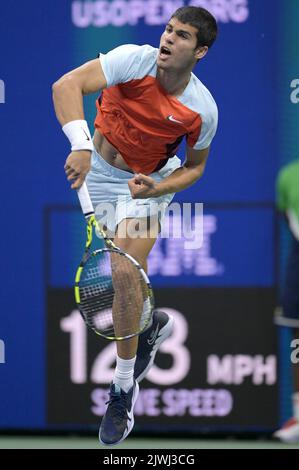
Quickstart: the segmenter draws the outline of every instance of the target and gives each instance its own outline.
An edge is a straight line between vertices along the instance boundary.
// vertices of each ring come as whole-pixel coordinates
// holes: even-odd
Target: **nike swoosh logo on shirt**
[[[183,124],[183,122],[175,119],[172,115],[168,115],[170,116],[167,116],[167,119],[173,122]]]

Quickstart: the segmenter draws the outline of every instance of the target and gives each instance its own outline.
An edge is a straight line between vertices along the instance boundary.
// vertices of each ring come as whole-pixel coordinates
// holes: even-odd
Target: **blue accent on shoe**
[[[134,379],[134,386],[126,393],[116,384],[111,384],[110,391],[110,400],[107,402],[108,406],[106,412],[102,420],[99,432],[99,439],[102,444],[107,445],[115,445],[125,439],[131,431],[134,425],[134,420],[133,409],[139,393],[139,388],[138,384]]]
[[[173,317],[160,310],[155,310],[153,314],[153,321],[151,327],[144,331],[139,337],[137,355],[134,370],[134,377],[137,382],[140,382],[146,375],[154,362],[155,356],[160,346],[170,335],[172,333],[174,320]]]

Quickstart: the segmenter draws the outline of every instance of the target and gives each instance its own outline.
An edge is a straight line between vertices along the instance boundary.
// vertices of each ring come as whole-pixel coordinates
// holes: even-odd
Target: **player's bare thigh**
[[[132,218],[124,219],[119,223],[114,240],[115,245],[117,246],[137,260],[144,270],[147,271],[147,258],[156,241],[160,229],[160,225],[157,216],[153,216],[146,218]]]

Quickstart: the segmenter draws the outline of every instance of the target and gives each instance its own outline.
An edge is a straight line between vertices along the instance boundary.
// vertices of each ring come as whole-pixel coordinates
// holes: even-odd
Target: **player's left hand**
[[[135,174],[133,178],[129,180],[128,185],[131,193],[132,199],[143,199],[151,197],[159,197],[158,184],[152,177],[141,174]]]

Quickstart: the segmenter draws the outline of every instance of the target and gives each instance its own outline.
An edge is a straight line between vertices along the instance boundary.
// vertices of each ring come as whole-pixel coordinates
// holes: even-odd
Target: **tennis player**
[[[285,281],[282,291],[282,309],[279,310],[275,320],[278,325],[291,328],[293,339],[299,341],[299,161],[298,159],[281,168],[277,178],[277,204],[278,208],[285,217],[289,225],[291,239],[290,250],[287,263]],[[293,383],[292,403],[293,415],[281,428],[274,433],[274,437],[286,443],[299,443],[299,364],[297,360],[292,363]]]
[[[114,243],[132,256],[146,269],[148,256],[154,244],[166,211],[156,209],[168,205],[176,192],[181,191],[196,183],[203,174],[212,141],[216,131],[218,114],[215,102],[209,91],[192,72],[195,64],[206,55],[217,36],[217,25],[213,16],[205,9],[198,7],[181,7],[173,14],[161,37],[159,49],[148,45],[122,45],[68,73],[60,78],[53,86],[54,103],[57,117],[71,144],[71,152],[66,160],[65,171],[73,189],[79,188],[85,179],[96,211],[109,201],[116,209],[113,219],[106,220],[108,229],[115,232]],[[173,318],[160,311],[154,311],[152,325],[138,337],[117,343],[117,353],[115,374],[110,390],[110,400],[99,431],[100,442],[109,445],[117,444],[127,437],[134,424],[133,408],[138,395],[138,384],[146,375],[153,363],[157,351],[162,342],[172,333]],[[83,96],[100,90],[101,94],[96,103],[95,133],[92,139],[83,111]],[[178,146],[186,137],[186,157],[183,165],[175,154]],[[131,225],[139,224],[139,237],[129,235]]]

